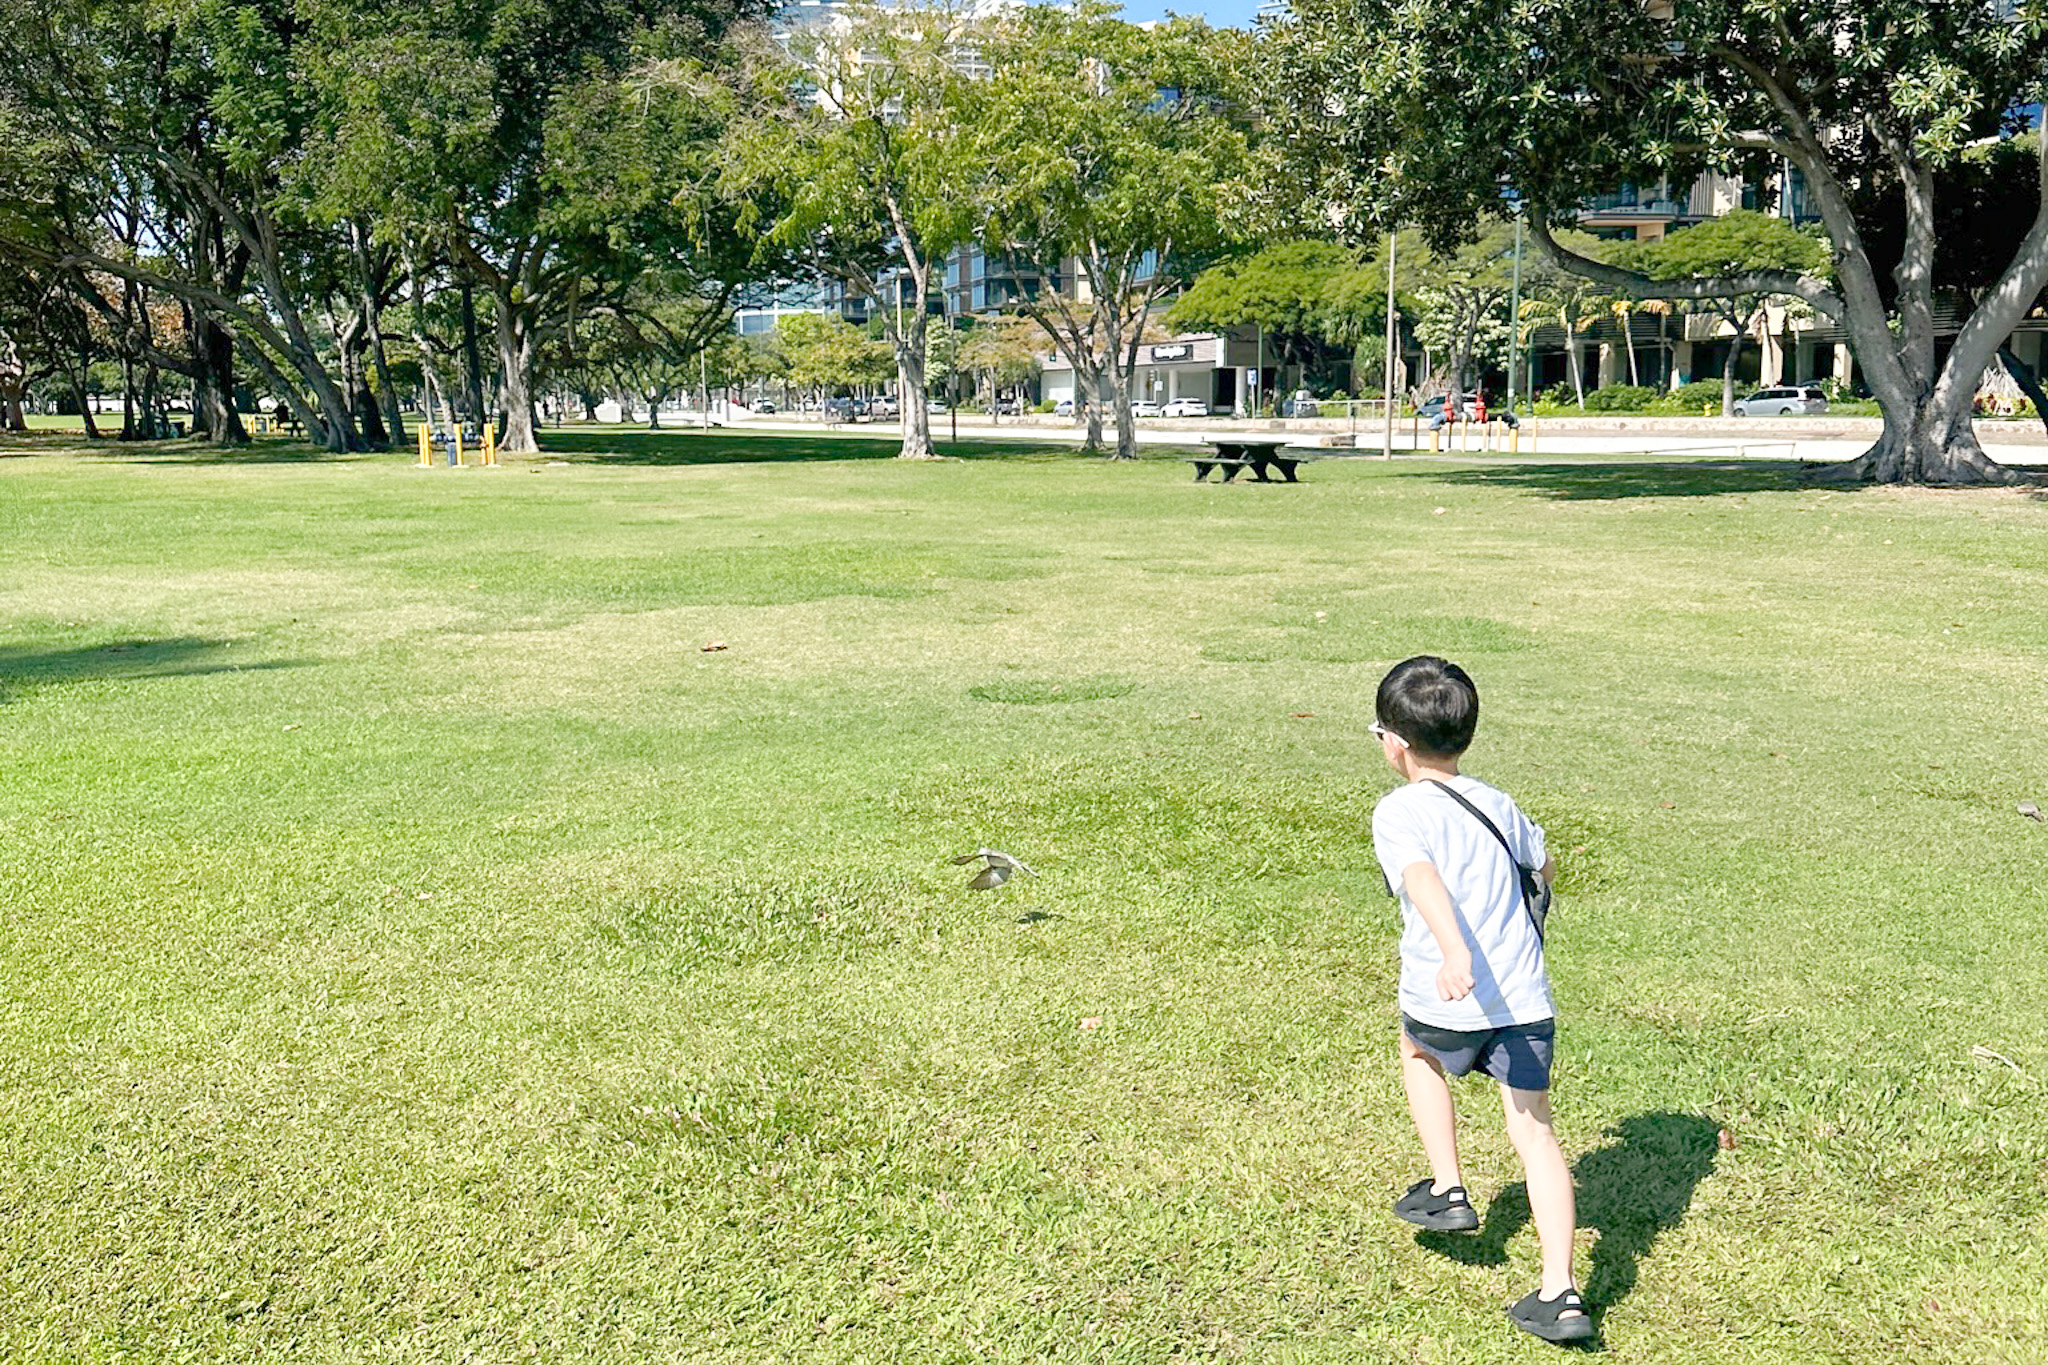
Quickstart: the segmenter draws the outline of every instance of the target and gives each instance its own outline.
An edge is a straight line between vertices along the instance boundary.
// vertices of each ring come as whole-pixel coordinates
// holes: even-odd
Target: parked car
[[[1439,395],[1424,402],[1417,410],[1419,416],[1426,420],[1434,420],[1442,414],[1445,406],[1447,395]],[[1469,417],[1477,400],[1477,394],[1468,393],[1461,396],[1459,403],[1459,410]]]
[[[1022,411],[1020,401],[1012,396],[998,399],[994,406],[994,412],[999,416],[1015,416],[1020,415]]]
[[[1827,399],[1819,388],[1811,386],[1764,388],[1734,403],[1733,410],[1735,416],[1808,416],[1825,414],[1828,409]]]
[[[850,422],[865,420],[869,416],[867,403],[859,399],[848,397],[836,397],[826,400],[824,406],[824,414],[827,421]]]
[[[884,396],[871,400],[868,405],[868,414],[875,418],[895,418],[900,416],[900,404],[894,397]]]
[[[1070,398],[1058,400],[1054,407],[1054,416],[1071,417],[1075,415],[1076,409],[1075,401]]]
[[[1199,398],[1183,397],[1169,402],[1163,410],[1163,416],[1171,418],[1206,417],[1210,415],[1209,405]]]
[[[772,415],[778,412],[777,404],[771,399],[764,397],[756,401],[752,406],[752,411],[757,415]]]
[[[1131,414],[1134,418],[1159,417],[1163,415],[1163,409],[1158,403],[1147,400],[1136,400],[1130,404]]]

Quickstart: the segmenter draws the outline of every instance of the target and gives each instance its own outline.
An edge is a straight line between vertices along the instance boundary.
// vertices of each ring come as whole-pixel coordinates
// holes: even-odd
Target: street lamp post
[[[1394,417],[1394,364],[1397,339],[1395,292],[1396,232],[1390,231],[1388,235],[1387,264],[1387,316],[1383,374],[1384,384],[1383,403],[1384,429],[1382,458],[1390,460],[1392,456]]]
[[[1507,410],[1511,418],[1516,416],[1516,391],[1522,264],[1524,221],[1518,203],[1515,221],[1515,239],[1510,314],[1510,345],[1508,363]]]

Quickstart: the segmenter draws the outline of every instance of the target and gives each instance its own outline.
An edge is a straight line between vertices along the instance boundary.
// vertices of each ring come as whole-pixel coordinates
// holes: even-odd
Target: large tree
[[[2017,137],[2040,100],[2048,70],[2048,6],[2034,0],[1664,0],[1299,0],[1270,34],[1276,130],[1311,204],[1345,213],[1353,230],[1398,219],[1449,237],[1498,205],[1505,185],[1529,203],[1534,238],[1566,265],[1616,291],[1643,297],[1700,298],[1772,294],[1796,297],[1843,327],[1886,421],[1878,443],[1839,473],[1872,481],[2007,482],[2019,477],[1984,455],[1971,424],[1971,396],[2002,343],[2048,284],[2048,145],[2035,147],[2020,205],[2023,225],[1987,271],[1991,281],[1974,295],[1942,290],[1942,185],[1978,142]],[[1707,169],[1759,179],[1793,169],[1833,248],[1829,272],[1764,268],[1724,277],[1658,280],[1572,252],[1553,235],[1592,196],[1627,184],[1688,186]],[[1873,233],[1887,220],[1899,224],[1899,250],[1889,264],[1873,250]],[[1937,327],[1946,303],[1961,323],[1945,356]]]
[[[1241,171],[1248,151],[1240,90],[1248,37],[1180,17],[1152,27],[1123,23],[1112,6],[1085,0],[1070,10],[1039,4],[1009,11],[991,28],[982,51],[990,71],[977,129],[984,248],[1034,270],[1041,286],[1021,303],[1073,368],[1087,414],[1087,443],[1100,445],[1102,405],[1115,414],[1118,458],[1134,457],[1136,436],[1130,405],[1133,373],[1154,307],[1215,257],[1225,244],[1221,187]]]
[[[904,459],[935,459],[927,409],[928,319],[945,259],[972,238],[972,134],[979,30],[967,11],[943,6],[888,7],[857,3],[793,34],[786,45],[787,60],[760,64],[753,116],[736,124],[728,141],[727,192],[753,208],[764,245],[786,251],[811,271],[866,301],[895,355]]]
[[[468,405],[478,407],[482,380],[473,358],[480,326],[490,331],[505,450],[533,451],[534,374],[545,343],[586,312],[621,308],[645,272],[694,273],[710,294],[746,266],[726,207],[710,193],[709,153],[726,115],[726,89],[708,67],[734,26],[764,10],[763,0],[484,0],[460,6],[421,6],[398,0],[299,0],[317,13],[324,54],[313,73],[322,100],[324,141],[309,153],[323,169],[330,212],[369,223],[375,243],[412,253],[416,270],[440,261],[434,283],[462,294],[459,342],[444,348],[467,372]]]

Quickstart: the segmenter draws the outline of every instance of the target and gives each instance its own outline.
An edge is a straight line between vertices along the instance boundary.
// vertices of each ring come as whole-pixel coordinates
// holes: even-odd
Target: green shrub
[[[1719,415],[1721,411],[1722,387],[1719,379],[1693,381],[1658,396],[1646,410],[1655,414],[1687,416]]]
[[[1034,411],[1039,414],[1048,415],[1055,412],[1057,405],[1056,400],[1041,400],[1035,407]]]
[[[1594,390],[1587,395],[1586,405],[1589,412],[1606,413],[1644,413],[1658,396],[1656,390],[1647,386],[1611,385]]]

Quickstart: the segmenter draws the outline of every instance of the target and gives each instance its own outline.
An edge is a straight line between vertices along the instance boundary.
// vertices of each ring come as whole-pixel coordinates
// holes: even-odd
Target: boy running
[[[1476,688],[1462,667],[1425,655],[1400,663],[1380,682],[1373,727],[1389,764],[1407,780],[1375,807],[1372,826],[1376,856],[1404,911],[1400,982],[1402,1075],[1409,1104],[1431,1171],[1394,1205],[1397,1217],[1431,1230],[1465,1231],[1480,1225],[1460,1177],[1454,1104],[1446,1077],[1481,1070],[1500,1083],[1509,1135],[1521,1161],[1542,1258],[1541,1285],[1507,1310],[1516,1325],[1550,1342],[1584,1341],[1596,1331],[1573,1279],[1575,1201],[1572,1179],[1554,1132],[1549,1097],[1555,1017],[1540,935],[1525,903],[1515,862],[1538,869],[1546,884],[1556,875],[1543,835],[1506,794],[1459,772],[1459,759],[1473,738],[1478,712]]]

